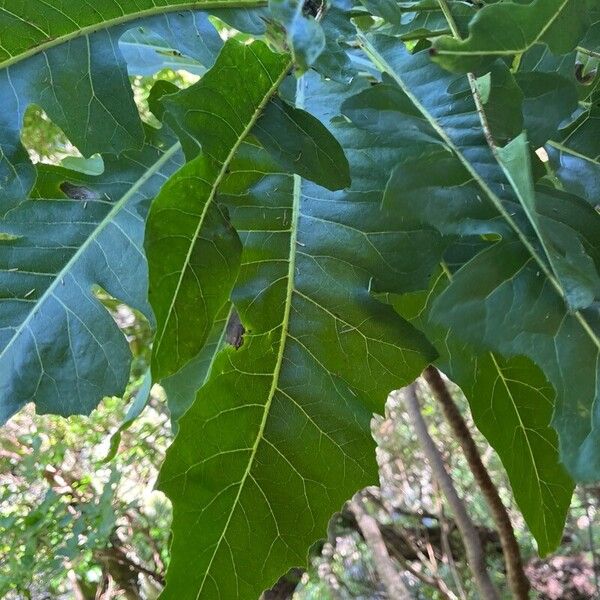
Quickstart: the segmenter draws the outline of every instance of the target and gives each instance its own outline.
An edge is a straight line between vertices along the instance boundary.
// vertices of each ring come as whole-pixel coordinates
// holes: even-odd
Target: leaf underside
[[[216,357],[208,380],[181,420],[179,434],[170,449],[160,477],[160,486],[174,501],[173,557],[165,597],[232,598],[256,597],[290,566],[304,564],[306,548],[323,534],[330,516],[354,490],[377,480],[369,424],[373,411],[381,411],[388,392],[411,381],[433,356],[426,340],[390,308],[369,297],[370,272],[361,265],[375,249],[380,253],[404,232],[389,231],[385,217],[371,216],[362,231],[348,224],[353,214],[364,213],[365,203],[377,203],[377,195],[333,193],[297,177],[280,173],[262,149],[246,143],[232,168],[228,187],[221,196],[243,241],[242,266],[232,297],[246,331],[242,348],[226,347]],[[301,82],[306,108],[314,113],[330,99],[336,85],[306,76]],[[373,185],[384,186],[384,168],[369,172],[361,160],[362,143],[374,141],[363,137],[348,157],[357,177],[370,177]],[[258,171],[263,177],[248,191],[241,187],[238,172]],[[347,149],[354,130],[342,123],[331,130]],[[384,275],[388,265],[380,259],[378,270]],[[315,451],[325,459],[315,462]]]
[[[329,517],[356,490],[377,480],[369,423],[373,412],[381,412],[388,392],[411,382],[431,360],[465,391],[475,422],[504,462],[516,500],[543,555],[558,546],[575,480],[599,479],[600,225],[598,210],[598,65],[600,12],[591,0],[544,0],[487,3],[482,7],[455,1],[334,3],[315,21],[298,2],[247,0],[188,2],[129,0],[87,3],[0,0],[0,372],[0,421],[33,400],[38,411],[65,415],[91,411],[102,396],[122,393],[129,375],[130,356],[126,341],[97,297],[108,294],[138,310],[156,327],[151,376],[164,383],[177,436],[159,477],[174,506],[174,542],[164,598],[255,598],[290,567],[305,563],[306,548],[324,534]],[[85,156],[105,165],[100,175],[32,163],[20,139],[25,110],[37,104]],[[142,124],[128,78],[166,68],[187,68],[202,78],[184,91],[160,80],[149,95],[150,110],[163,123],[160,130]],[[223,42],[205,12],[183,10],[203,6],[224,23],[263,41]],[[487,138],[473,96],[480,95]],[[473,90],[464,73],[477,75]],[[357,34],[355,24],[377,33]]]

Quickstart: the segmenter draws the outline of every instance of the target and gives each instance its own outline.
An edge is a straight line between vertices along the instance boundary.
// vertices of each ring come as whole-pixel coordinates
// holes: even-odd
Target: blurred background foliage
[[[105,296],[101,298],[127,336],[135,358],[130,385],[124,398],[108,398],[88,417],[63,418],[22,411],[3,428],[0,444],[0,597],[11,599],[153,599],[159,595],[169,558],[170,502],[154,488],[157,473],[172,436],[164,392],[158,385],[151,388],[143,413],[116,437],[136,396],[143,392],[150,342],[150,327],[126,307]],[[367,512],[376,519],[389,552],[417,599],[476,598],[460,539],[412,430],[398,393],[390,395],[385,416],[374,416],[372,426],[380,469],[380,486],[366,489],[357,495]],[[577,490],[563,543],[556,555],[542,560],[537,558],[535,546],[512,499],[509,483],[497,456],[471,424],[483,458],[509,509],[538,598],[595,598],[594,539],[599,533],[595,518],[600,492],[596,487]],[[307,572],[297,569],[283,577],[272,590],[265,593],[264,600],[373,600],[387,597],[376,571],[373,555],[348,507],[341,508],[341,512],[333,516],[326,538],[312,548]],[[487,507],[457,444],[431,396],[423,394],[424,414],[456,485],[466,503],[484,541],[492,572],[500,584],[504,578],[502,553]],[[466,403],[459,389],[453,388],[455,400],[468,415]],[[456,595],[443,595],[446,588]]]
[[[171,510],[167,499],[153,487],[172,434],[164,393],[158,385],[145,391],[151,336],[148,324],[128,308],[99,292],[99,296],[129,340],[134,360],[129,388],[123,398],[108,398],[88,417],[59,418],[24,410],[3,427],[0,439],[0,596],[10,599],[152,599],[158,597],[168,563]],[[377,522],[388,551],[416,599],[476,598],[460,541],[397,394],[390,395],[386,415],[373,417],[373,434],[378,444],[377,459],[380,466],[380,486],[363,490],[355,498]],[[599,572],[594,542],[600,533],[595,517],[600,500],[600,487],[579,488],[574,497],[563,545],[554,556],[538,559],[533,541],[514,505],[508,481],[498,457],[470,423],[484,461],[508,508],[527,564],[527,572],[540,599],[595,599]],[[340,508],[341,512],[333,517],[326,537],[311,549],[308,570],[294,569],[263,595],[265,600],[372,600],[386,597],[374,564],[373,555],[348,507]],[[489,513],[458,446],[431,397],[424,395],[424,413],[457,487],[478,526],[496,579],[503,580],[502,552]],[[66,164],[81,155],[60,130],[37,106],[30,106],[25,117],[22,140],[34,163]],[[199,74],[165,68],[153,75],[130,78],[142,119],[154,127],[158,125],[148,109],[147,96],[158,78],[184,87],[196,81]],[[468,415],[466,402],[459,390],[454,389],[455,400]],[[133,404],[142,413],[135,419],[127,418]],[[221,26],[224,37],[234,34]]]

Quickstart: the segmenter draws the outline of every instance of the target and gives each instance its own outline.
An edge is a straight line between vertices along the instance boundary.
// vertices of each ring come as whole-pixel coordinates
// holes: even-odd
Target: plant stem
[[[486,565],[484,553],[478,533],[466,510],[464,503],[458,495],[439,450],[430,435],[421,412],[415,382],[409,386],[403,389],[404,402],[415,433],[435,478],[444,494],[452,511],[463,541],[468,559],[468,563],[474,577],[474,581],[483,600],[499,600],[500,596],[490,578]]]
[[[469,429],[453,399],[444,380],[439,371],[431,364],[423,373],[423,377],[427,382],[442,409],[443,414],[460,446],[472,473],[484,497],[497,528],[506,564],[508,583],[514,598],[518,600],[525,600],[529,597],[530,583],[524,572],[520,549],[508,514],[496,487],[480,457],[477,447]]]
[[[449,7],[446,0],[438,0],[438,3],[453,35],[455,38],[460,39],[461,37],[456,23]]]

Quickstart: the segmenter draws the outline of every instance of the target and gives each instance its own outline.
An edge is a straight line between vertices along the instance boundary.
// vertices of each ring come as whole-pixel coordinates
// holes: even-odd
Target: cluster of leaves
[[[575,480],[596,480],[600,474],[598,409],[600,221],[598,213],[597,61],[600,55],[600,13],[593,0],[545,0],[468,3],[455,0],[298,2],[293,0],[204,2],[205,12],[182,12],[183,1],[124,0],[74,8],[67,0],[37,1],[16,8],[0,1],[0,211],[3,216],[0,235],[0,416],[5,420],[30,401],[42,412],[88,413],[102,396],[122,393],[130,373],[128,345],[97,297],[100,291],[141,312],[155,328],[151,376],[165,385],[179,431],[162,469],[160,484],[174,503],[174,541],[165,598],[253,598],[290,567],[304,562],[307,547],[321,535],[331,514],[352,493],[377,478],[369,422],[391,390],[409,384],[432,360],[465,391],[477,425],[503,460],[517,501],[542,554],[558,545]],[[60,167],[32,163],[19,139],[25,109],[38,104],[85,158],[100,154],[102,172],[83,161]],[[158,80],[147,103],[159,127],[141,121],[127,76],[190,63],[201,78],[186,90]],[[214,19],[250,37],[223,42]]]

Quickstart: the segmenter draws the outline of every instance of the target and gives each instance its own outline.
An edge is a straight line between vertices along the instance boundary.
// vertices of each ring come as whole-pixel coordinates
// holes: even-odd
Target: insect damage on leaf
[[[68,198],[76,200],[91,200],[100,198],[99,194],[93,190],[85,186],[71,183],[71,182],[66,181],[60,184],[60,189]]]
[[[226,327],[226,340],[228,344],[232,346],[237,350],[243,345],[244,341],[243,337],[246,331],[241,321],[238,313],[233,309]]]

